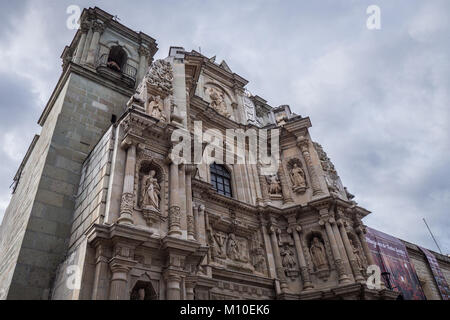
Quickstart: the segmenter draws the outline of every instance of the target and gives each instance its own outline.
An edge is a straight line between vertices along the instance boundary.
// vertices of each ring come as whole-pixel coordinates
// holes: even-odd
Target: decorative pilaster
[[[166,288],[167,300],[180,300],[181,298],[181,276],[175,273],[168,272],[170,273],[166,273],[165,277],[166,281]]]
[[[139,56],[139,64],[137,76],[137,84],[139,84],[142,80],[143,79],[148,68],[148,61],[150,57],[150,51],[145,47],[141,45],[138,50]]]
[[[105,28],[103,23],[98,21],[94,21],[92,26],[93,34],[88,53],[86,63],[94,68],[95,64],[95,60],[98,49],[100,37],[103,32]]]
[[[321,218],[319,224],[324,227],[331,246],[333,256],[336,267],[338,274],[339,279],[339,283],[348,283],[349,279],[345,272],[342,260],[332,228],[330,222],[330,218],[328,214],[328,208],[320,209],[321,213],[320,214]]]
[[[316,172],[313,165],[309,149],[309,144],[310,146],[309,140],[303,136],[302,136],[297,139],[297,144],[301,151],[306,163],[309,176],[311,181],[311,185],[313,192],[313,196],[320,195],[324,193],[321,188],[319,180]]]
[[[85,42],[83,50],[81,59],[80,64],[85,64],[86,62],[89,50],[90,44],[92,40],[93,35],[92,26],[91,28],[92,23],[90,21],[89,23],[89,28]]]
[[[185,190],[186,204],[187,230],[188,240],[195,240],[195,234],[196,236],[195,228],[195,224],[197,220],[194,218],[192,200],[192,174],[195,168],[193,165],[185,165]]]
[[[368,246],[365,236],[366,230],[364,226],[361,222],[355,229],[360,241],[363,248],[364,253],[367,259],[368,264],[371,265],[375,265],[375,263],[371,252],[369,247]]]
[[[81,37],[78,43],[76,55],[74,58],[74,63],[80,64],[82,56],[86,41],[88,30],[89,32],[90,27],[89,23],[85,21],[81,23],[80,27],[81,33]]]
[[[173,236],[177,237],[181,236],[181,215],[178,196],[178,185],[179,187],[178,178],[178,165],[173,162],[170,165],[170,184],[169,186],[171,191],[169,201],[170,199],[169,208],[169,236]]]
[[[95,244],[96,251],[95,258],[95,271],[93,287],[92,294],[92,300],[107,300],[107,281],[109,281],[107,278],[108,270],[107,272],[108,266],[108,260],[105,255],[105,249],[106,249],[104,244],[100,242]]]
[[[336,222],[335,218],[331,215],[330,219],[330,223],[337,243],[338,248],[340,252],[343,264],[346,271],[347,276],[348,275],[352,273],[352,268],[351,270],[349,259],[347,255],[341,235]]]
[[[117,222],[120,224],[133,224],[132,213],[133,213],[134,195],[134,181],[136,161],[136,146],[131,140],[127,139],[122,143],[122,147],[127,150],[124,179],[123,190],[121,199],[120,214],[119,218]]]
[[[302,277],[303,285],[304,290],[309,290],[314,288],[311,279],[307,265],[302,246],[299,234],[301,234],[302,230],[301,226],[295,224],[291,224],[287,231],[288,233],[293,235],[295,247],[299,261],[299,264]]]
[[[349,258],[350,265],[352,269],[356,281],[364,281],[364,277],[362,275],[357,263],[356,258],[353,252],[353,249],[351,245],[346,231],[344,222],[342,219],[338,219],[337,224],[339,228],[341,236],[343,240],[346,251]]]
[[[194,300],[195,298],[194,291],[196,284],[195,278],[191,277],[187,277],[185,281],[185,285],[186,295],[185,299],[188,300]]]
[[[277,228],[273,225],[272,224],[269,228],[269,232],[270,236],[272,249],[274,257],[275,262],[275,266],[278,278],[279,278],[281,287],[281,292],[285,293],[288,287],[286,281],[285,272],[283,267],[282,264],[277,235],[278,228]]]

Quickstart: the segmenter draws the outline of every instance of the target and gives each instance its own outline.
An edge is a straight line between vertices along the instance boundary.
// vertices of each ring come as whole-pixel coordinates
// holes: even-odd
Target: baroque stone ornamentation
[[[324,169],[326,183],[330,193],[336,197],[340,197],[342,192],[340,188],[338,183],[339,177],[335,169],[334,165],[329,158],[323,148],[319,143],[314,142],[313,144],[316,150],[320,160],[323,171]]]
[[[123,214],[127,214],[132,215],[133,210],[134,194],[130,193],[123,193],[122,196],[121,200],[121,204],[120,211],[121,215]]]
[[[149,101],[149,103],[147,109],[147,113],[154,118],[155,118],[163,122],[166,122],[166,116],[164,110],[164,102],[160,96],[155,96],[150,96]]]
[[[153,86],[167,95],[171,95],[173,92],[173,72],[172,65],[168,62],[164,60],[156,60],[151,66],[145,77],[148,83]]]
[[[181,216],[180,207],[176,206],[172,206],[169,210],[169,229],[173,229],[177,227],[180,228],[181,226],[180,222],[181,218]]]
[[[328,262],[326,253],[325,248],[323,244],[318,237],[314,237],[312,240],[309,250],[313,264],[314,264],[316,270],[319,271],[328,270]]]
[[[208,87],[207,89],[206,87],[206,92],[209,97],[211,100],[210,107],[217,111],[220,114],[226,117],[230,117],[230,114],[228,110],[227,105],[225,101],[225,95],[223,91],[217,88],[213,87]]]
[[[323,192],[320,186],[320,185],[317,174],[312,161],[310,152],[309,148],[310,144],[309,139],[303,136],[302,136],[297,139],[298,148],[299,147],[305,160],[311,181],[311,186],[313,190],[313,194],[314,196],[323,194]]]
[[[305,192],[307,187],[306,176],[301,164],[300,160],[295,158],[296,159],[292,159],[288,162],[288,166],[289,174],[292,184],[292,188],[294,192],[299,193],[303,193]]]
[[[282,260],[282,264],[285,270],[286,276],[291,277],[289,278],[294,278],[298,277],[299,272],[297,268],[296,269],[297,264],[294,252],[293,251],[288,244],[284,244],[284,246],[280,249],[280,253]]]
[[[280,181],[277,175],[272,175],[266,177],[268,185],[268,191],[271,197],[275,195],[276,196],[281,196],[282,189]]]

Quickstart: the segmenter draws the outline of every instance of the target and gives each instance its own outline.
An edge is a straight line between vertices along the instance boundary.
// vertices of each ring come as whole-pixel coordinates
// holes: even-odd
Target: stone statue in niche
[[[314,237],[311,244],[310,248],[310,252],[313,263],[317,270],[321,270],[328,269],[328,265],[325,248],[321,241],[320,241],[318,237]]]
[[[229,236],[227,244],[227,255],[230,259],[235,260],[241,260],[240,254],[239,251],[239,246],[235,236],[232,232]]]
[[[277,175],[273,175],[268,177],[267,176],[267,180],[269,185],[269,194],[274,195],[280,195],[282,190],[281,188],[281,184]]]
[[[294,269],[295,269],[296,265],[294,254],[289,245],[285,244],[282,249],[281,248],[280,254],[282,258],[282,266],[289,270]]]
[[[361,257],[360,252],[357,246],[355,246],[352,240],[349,240],[351,246],[353,250],[354,255],[359,269],[364,269]]]
[[[153,97],[152,95],[149,100],[148,111],[149,115],[159,120],[164,122],[166,121],[166,117],[164,111],[164,103],[160,96]]]
[[[160,212],[160,192],[161,188],[156,177],[156,172],[152,169],[149,174],[143,178],[142,183],[141,195],[142,203],[141,205],[143,209]]]
[[[261,273],[266,273],[266,263],[264,255],[264,250],[261,246],[254,250],[254,262],[253,267],[254,265],[255,270]]]
[[[230,117],[230,113],[228,111],[227,106],[225,101],[225,97],[224,93],[220,90],[216,88],[212,87],[210,87],[206,90],[211,100],[210,106],[220,114],[226,117]]]
[[[305,174],[302,168],[297,165],[299,164],[295,163],[294,163],[290,171],[290,176],[293,186],[293,191],[296,192],[304,192],[306,189],[306,183]]]
[[[299,271],[296,267],[297,264],[295,256],[293,251],[287,243],[286,242],[282,248],[281,247],[280,254],[282,258],[282,264],[285,269],[285,274],[292,279],[298,277],[299,273]]]

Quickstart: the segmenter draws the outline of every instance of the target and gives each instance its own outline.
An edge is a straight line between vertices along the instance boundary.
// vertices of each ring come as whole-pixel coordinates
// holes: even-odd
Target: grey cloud
[[[232,70],[249,80],[249,90],[265,98],[274,106],[287,103],[298,114],[311,117],[313,139],[321,143],[335,164],[344,183],[356,197],[360,204],[373,212],[365,221],[369,225],[407,240],[435,249],[421,219],[426,217],[445,251],[450,250],[448,209],[450,194],[450,174],[448,166],[450,138],[448,127],[449,120],[450,90],[449,24],[443,13],[450,11],[450,3],[444,1],[378,0],[382,15],[382,30],[370,31],[366,29],[366,8],[374,1],[261,1],[255,2],[233,1],[134,1],[132,5],[122,1],[33,1],[35,7],[42,8],[43,14],[52,17],[44,22],[42,47],[35,49],[49,67],[38,74],[36,87],[45,87],[43,95],[48,97],[60,73],[59,53],[72,39],[73,31],[65,29],[66,7],[74,3],[84,7],[96,5],[118,16],[122,22],[133,29],[142,31],[157,39],[160,50],[156,57],[166,57],[170,45],[180,45],[189,50],[201,48],[204,54],[226,60]],[[1,91],[14,93],[29,113],[8,113],[6,101],[0,104],[0,114],[10,117],[12,122],[33,126],[43,106],[34,106],[28,99],[36,100],[30,87],[18,85]],[[19,18],[28,6],[21,5],[12,9],[3,22],[12,15]],[[2,173],[0,193],[4,194],[9,182]],[[15,130],[4,120],[0,120],[2,131]],[[14,172],[19,163],[12,161],[7,170]],[[25,152],[32,134],[20,149]]]

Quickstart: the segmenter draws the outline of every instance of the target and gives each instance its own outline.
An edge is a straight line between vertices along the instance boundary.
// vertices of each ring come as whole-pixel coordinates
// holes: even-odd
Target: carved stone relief
[[[158,95],[159,96],[150,96],[149,101],[148,99],[148,104],[146,112],[151,116],[163,122],[166,122],[167,118],[164,111],[164,102],[162,98]]]
[[[305,192],[307,188],[307,184],[305,172],[302,168],[302,164],[300,160],[296,158],[289,160],[288,165],[288,170],[292,185],[292,190],[297,193],[303,193]]]
[[[341,197],[343,191],[341,189],[338,182],[339,177],[335,168],[333,164],[321,145],[315,142],[312,142],[316,150],[320,160],[322,168],[325,173],[325,178],[328,189],[331,194],[337,197]]]
[[[214,87],[205,87],[205,91],[207,95],[210,99],[211,100],[210,105],[210,107],[217,111],[220,114],[228,118],[232,115],[229,113],[227,105],[225,99],[225,95],[224,91],[218,88]]]
[[[282,190],[281,183],[277,175],[270,175],[272,176],[267,176],[266,179],[268,186],[268,190],[269,194],[272,199],[281,199],[282,197]]]
[[[330,274],[329,255],[326,248],[326,244],[322,236],[318,232],[314,232],[309,235],[309,240],[307,245],[308,251],[308,255],[312,264],[313,273],[317,274],[317,277],[323,280],[327,280]]]
[[[173,87],[172,83],[173,79],[173,71],[172,67],[170,63],[164,60],[156,60],[150,67],[147,73],[144,78],[149,84],[153,86],[167,95],[171,95],[173,92]]]
[[[280,253],[282,260],[282,264],[285,270],[286,276],[287,276],[293,279],[294,278],[298,277],[299,273],[299,271],[297,267],[297,264],[295,254],[293,248],[287,244],[284,244],[282,248],[280,249]]]

